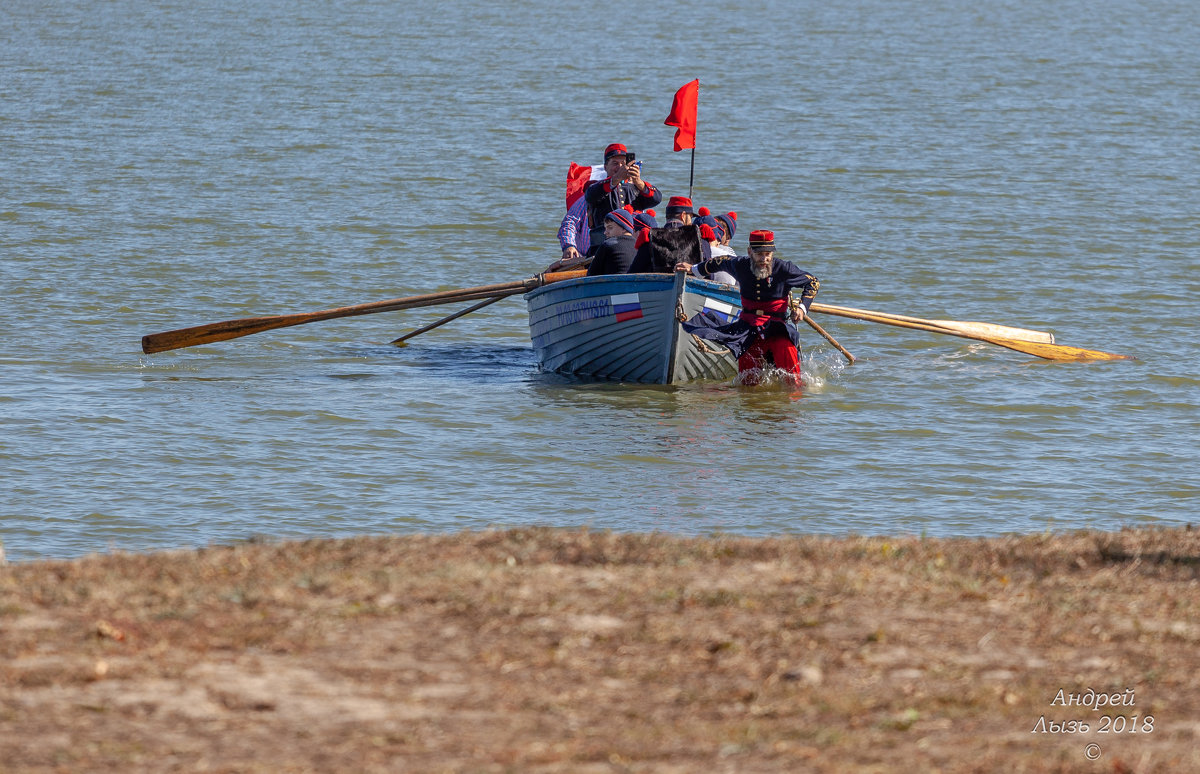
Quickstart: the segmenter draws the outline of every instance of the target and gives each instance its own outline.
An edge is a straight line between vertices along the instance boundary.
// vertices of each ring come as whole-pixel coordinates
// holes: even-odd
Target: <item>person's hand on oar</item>
[[[574,248],[569,248],[574,256],[568,258],[564,251],[564,258],[555,261],[547,267],[546,272],[549,273],[570,270],[580,267],[585,267],[592,262],[593,257],[580,255]]]

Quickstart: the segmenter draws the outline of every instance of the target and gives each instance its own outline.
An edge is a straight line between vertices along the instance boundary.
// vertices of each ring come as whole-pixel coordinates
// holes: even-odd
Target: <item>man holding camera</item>
[[[587,206],[591,243],[589,254],[593,254],[604,241],[604,221],[608,213],[630,206],[635,210],[644,210],[661,203],[662,193],[641,178],[641,165],[622,143],[613,143],[606,147],[604,154],[604,168],[609,177],[592,183],[583,191]]]

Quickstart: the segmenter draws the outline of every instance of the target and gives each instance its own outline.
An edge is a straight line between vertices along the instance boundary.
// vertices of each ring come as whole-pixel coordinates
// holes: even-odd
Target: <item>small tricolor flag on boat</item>
[[[611,296],[611,301],[615,317],[617,322],[623,322],[628,320],[639,319],[643,317],[643,313],[638,293],[629,294],[615,295]]]
[[[703,306],[702,312],[710,312],[722,322],[727,323],[733,319],[734,315],[734,307],[730,304],[706,297]]]

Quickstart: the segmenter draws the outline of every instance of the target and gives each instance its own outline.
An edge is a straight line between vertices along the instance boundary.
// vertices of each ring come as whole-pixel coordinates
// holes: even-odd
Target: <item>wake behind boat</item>
[[[699,380],[730,380],[738,374],[737,361],[726,347],[696,338],[682,329],[680,322],[706,311],[725,323],[736,318],[741,309],[737,289],[676,271],[672,274],[638,274],[591,276],[547,285],[526,293],[532,346],[542,369],[586,378],[656,384],[675,384]]]

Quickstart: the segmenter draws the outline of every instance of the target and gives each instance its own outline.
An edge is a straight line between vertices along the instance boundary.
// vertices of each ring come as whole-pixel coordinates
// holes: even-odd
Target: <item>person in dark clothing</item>
[[[820,284],[817,278],[788,261],[775,259],[774,232],[758,230],[750,233],[749,255],[745,257],[715,258],[702,262],[699,267],[705,275],[725,270],[734,276],[740,288],[742,311],[737,321],[723,325],[709,313],[698,314],[683,324],[684,330],[701,338],[718,342],[728,347],[738,359],[739,373],[744,384],[757,383],[761,370],[770,364],[800,380],[799,335],[793,323],[803,319],[818,292]],[[798,302],[789,304],[793,289],[801,290]],[[679,263],[676,270],[691,270],[690,264]]]
[[[635,212],[634,216],[642,228],[647,229],[653,229],[659,227],[656,220],[655,211],[651,209],[641,212]]]
[[[704,241],[698,228],[693,226],[673,225],[669,222],[661,228],[641,230],[635,242],[637,253],[627,273],[671,273],[678,263],[684,262],[690,265],[698,265],[712,257],[710,245]]]
[[[707,207],[701,207],[698,211],[698,215],[692,222],[701,229],[701,239],[708,243],[704,246],[709,248],[704,257],[704,259],[736,256],[736,251],[728,246],[728,239],[724,235],[726,221],[713,217]],[[692,271],[694,275],[728,285],[736,286],[736,279],[727,272],[718,272],[712,275],[703,275],[699,266],[694,266]]]
[[[729,212],[725,214],[715,216],[722,227],[722,232],[719,236],[722,245],[729,245],[736,231],[737,223],[737,212]]]
[[[713,217],[709,208],[701,206],[696,212],[697,213],[693,220],[693,224],[698,226],[707,225],[715,231],[721,227],[720,223]]]
[[[634,259],[636,251],[634,235],[639,225],[630,209],[613,210],[605,216],[604,233],[606,238],[595,254],[588,270],[588,276],[627,273]]]
[[[666,208],[666,221],[663,227],[672,228],[677,228],[681,226],[692,225],[695,214],[691,198],[686,197],[674,196],[669,198]]]
[[[608,178],[590,183],[583,193],[587,204],[588,220],[591,231],[591,252],[595,252],[603,241],[604,218],[610,212],[630,206],[635,210],[643,210],[657,205],[662,199],[661,193],[653,186],[641,179],[641,162],[636,162],[623,144],[615,143],[605,148],[604,163]]]
[[[713,257],[709,243],[703,240],[699,230],[693,223],[694,212],[691,199],[687,197],[673,196],[668,201],[666,208],[666,220],[661,228],[643,229],[636,240],[637,253],[628,273],[660,273],[673,271],[676,263],[685,262],[694,265]]]

